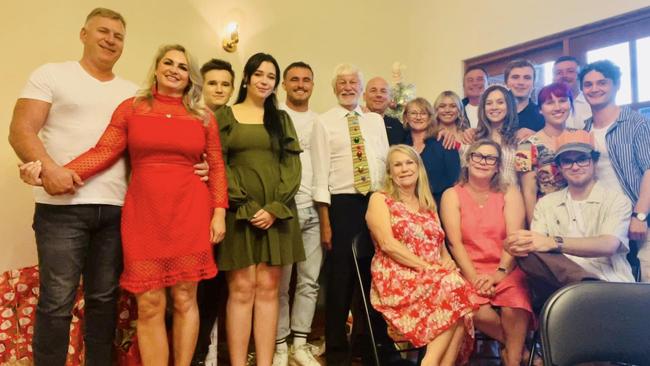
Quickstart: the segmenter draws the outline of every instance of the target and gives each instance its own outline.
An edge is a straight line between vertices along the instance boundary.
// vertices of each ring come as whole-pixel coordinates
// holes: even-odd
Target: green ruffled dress
[[[273,152],[269,135],[262,124],[242,124],[236,120],[230,107],[224,106],[214,113],[220,128],[221,142],[228,183],[229,208],[226,214],[226,233],[224,241],[218,246],[217,259],[219,269],[225,271],[244,268],[262,262],[272,265],[285,265],[304,260],[305,255],[294,197],[299,188],[301,179],[300,146],[294,126],[288,114],[283,111],[279,111],[285,136],[282,146],[284,156],[283,161]],[[258,229],[248,222],[260,208],[276,216],[274,224],[267,230]]]

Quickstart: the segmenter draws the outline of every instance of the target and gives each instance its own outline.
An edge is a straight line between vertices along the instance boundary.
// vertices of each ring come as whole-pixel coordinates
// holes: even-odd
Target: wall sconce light
[[[224,50],[230,53],[237,51],[237,45],[239,41],[238,29],[238,25],[235,21],[228,24],[226,31],[226,36],[223,40],[222,45]]]

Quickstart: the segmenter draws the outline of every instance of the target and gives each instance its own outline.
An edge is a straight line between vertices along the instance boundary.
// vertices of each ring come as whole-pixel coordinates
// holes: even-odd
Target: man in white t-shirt
[[[478,66],[474,66],[466,69],[463,78],[463,89],[465,98],[462,101],[465,110],[464,110],[466,117],[470,124],[470,127],[476,129],[478,126],[478,107],[481,95],[487,87],[488,83],[488,75],[486,70]]]
[[[580,129],[584,129],[585,121],[592,115],[590,106],[585,99],[584,95],[580,89],[578,77],[580,70],[580,65],[577,59],[571,56],[561,56],[554,62],[553,69],[553,82],[564,82],[570,86],[573,94],[573,107],[571,113],[566,121],[566,127]]]
[[[279,107],[289,114],[296,130],[302,151],[300,158],[302,166],[302,174],[300,188],[295,197],[306,256],[305,261],[296,263],[296,283],[294,299],[290,315],[289,296],[289,288],[293,264],[284,267],[279,292],[279,313],[275,352],[272,366],[287,366],[290,355],[293,365],[304,366],[316,366],[320,365],[313,356],[306,340],[310,332],[317,301],[319,289],[318,279],[323,260],[323,249],[321,244],[320,220],[316,205],[329,205],[328,174],[325,157],[329,155],[324,127],[318,119],[318,115],[309,108],[309,100],[312,94],[314,84],[312,67],[301,61],[292,63],[284,70],[282,85],[286,93],[286,101]],[[287,344],[287,336],[293,334],[293,346],[290,353]]]
[[[34,365],[62,366],[66,363],[72,307],[81,275],[85,297],[84,340],[87,365],[112,365],[112,343],[115,331],[118,282],[122,264],[120,232],[121,207],[126,187],[127,170],[123,160],[79,186],[80,180],[76,174],[62,166],[95,144],[109,122],[114,109],[125,99],[134,95],[137,85],[115,76],[112,69],[122,52],[125,35],[125,21],[118,12],[98,7],[89,14],[80,32],[80,38],[83,45],[83,56],[79,61],[43,65],[33,72],[16,103],[10,129],[9,141],[21,161],[38,162],[42,186],[34,189],[36,203],[33,227],[35,231],[40,273],[40,294],[37,308],[33,342]]]
[[[571,282],[590,279],[618,282],[633,282],[634,278],[626,255],[629,251],[628,229],[630,221],[631,203],[624,194],[611,190],[596,178],[599,154],[595,149],[592,136],[584,130],[564,131],[557,139],[558,149],[554,159],[568,185],[565,189],[545,195],[536,204],[530,230],[518,230],[507,237],[505,245],[507,251],[518,258],[518,264],[528,275],[531,291],[544,299],[554,291]]]
[[[642,282],[650,282],[650,237],[648,233],[648,218],[650,214],[650,121],[645,117],[628,106],[616,106],[616,97],[620,84],[621,72],[618,66],[607,60],[593,62],[584,67],[579,76],[582,91],[591,108],[593,116],[585,122],[585,129],[595,135],[596,149],[601,155],[601,161],[596,171],[599,180],[606,183],[609,190],[622,192],[632,201],[633,209],[630,220],[629,239],[633,242],[631,246],[633,253],[637,248]]]

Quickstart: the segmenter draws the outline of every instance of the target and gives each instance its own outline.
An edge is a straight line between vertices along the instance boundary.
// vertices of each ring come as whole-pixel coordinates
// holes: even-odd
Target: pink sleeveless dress
[[[505,203],[503,192],[490,192],[487,200],[483,206],[479,205],[465,188],[459,184],[454,187],[459,199],[461,218],[461,231],[463,244],[478,274],[491,274],[497,270],[503,250],[503,243],[507,235],[504,211]],[[475,295],[475,301],[481,304],[489,303],[493,306],[519,308],[526,310],[532,314],[532,310],[525,275],[519,268],[515,267],[496,287],[496,293],[494,297],[490,298]]]

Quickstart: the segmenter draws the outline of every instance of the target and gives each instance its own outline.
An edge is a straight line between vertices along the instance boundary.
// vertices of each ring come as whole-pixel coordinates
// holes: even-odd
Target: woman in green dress
[[[245,366],[251,326],[254,333],[257,365],[271,365],[274,350],[278,311],[278,288],[281,275],[281,266],[304,260],[304,252],[294,198],[300,184],[301,170],[299,155],[301,151],[294,127],[287,113],[277,109],[275,91],[279,83],[280,70],[276,61],[271,55],[260,53],[251,56],[245,66],[237,100],[233,107],[223,107],[215,113],[220,127],[224,161],[227,168],[228,192],[230,207],[226,215],[226,236],[218,251],[218,263],[220,270],[226,271],[229,293],[226,311],[227,339],[232,366]]]

